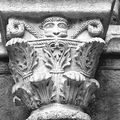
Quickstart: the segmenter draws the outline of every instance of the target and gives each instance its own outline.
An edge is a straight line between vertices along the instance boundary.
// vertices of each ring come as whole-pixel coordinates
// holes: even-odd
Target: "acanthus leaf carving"
[[[79,72],[73,71],[70,71],[66,72],[63,74],[64,76],[65,77],[72,80],[79,81],[85,81],[86,79],[84,75]]]
[[[87,106],[88,103],[94,94],[94,91],[99,88],[99,84],[97,80],[93,79],[99,59],[101,53],[105,43],[103,39],[99,38],[92,38],[90,37],[100,36],[103,31],[103,27],[101,21],[97,19],[95,20],[90,20],[83,22],[78,26],[79,30],[77,30],[71,34],[69,34],[69,30],[68,23],[67,19],[60,17],[49,17],[44,20],[41,25],[43,32],[43,38],[35,40],[31,40],[31,41],[18,38],[14,38],[7,42],[6,46],[7,46],[10,58],[9,66],[12,71],[12,74],[16,82],[13,87],[13,91],[17,96],[28,108],[33,110],[33,118],[31,116],[27,119],[34,120],[32,119],[39,120],[37,119],[41,118],[42,111],[47,117],[46,112],[52,110],[56,115],[60,115],[55,111],[54,107],[58,106],[62,108],[66,108],[70,111],[75,110],[75,114],[81,115],[81,109]],[[86,40],[76,39],[81,33],[87,29],[90,36]],[[40,112],[36,115],[36,109]],[[86,117],[88,118],[84,120],[90,120],[90,118]],[[25,22],[23,27],[26,27]],[[74,114],[71,111],[70,115]],[[38,38],[40,37],[35,37]]]
[[[105,43],[104,40],[100,39],[102,38],[97,39],[99,38],[96,38],[92,39],[92,40],[85,43],[79,46],[78,47],[76,50],[75,60],[77,65],[79,65],[80,69],[80,72],[86,76],[90,77],[94,76],[96,69],[96,67],[99,61],[99,56],[101,53],[102,52],[98,49],[102,49]]]
[[[64,82],[60,82],[65,78],[62,77],[62,73],[64,72],[65,67],[69,66],[71,61],[71,58],[70,49],[67,44],[65,44],[61,42],[56,41],[54,42],[53,42],[48,45],[46,45],[46,46],[43,50],[43,51],[45,54],[45,58],[42,60],[46,63],[44,64],[51,69],[50,73],[52,74],[53,87],[51,99],[53,102],[55,101],[59,102],[57,101],[62,101],[64,100],[64,96],[63,87]]]
[[[45,54],[45,59],[43,59],[45,63],[45,65],[51,69],[52,70],[57,72],[58,71],[62,71],[60,72],[64,71],[64,68],[70,65],[71,59],[70,53],[70,49],[71,48],[67,47],[67,45],[61,42],[62,43],[57,42],[53,43],[55,42],[51,43],[50,45],[46,45],[46,49],[45,47],[43,50]]]
[[[18,38],[14,38],[10,40],[7,44],[7,48],[9,52],[10,60],[9,64],[11,69],[14,71],[13,74],[17,72],[17,74],[19,74],[22,78],[26,78],[25,77],[30,75],[31,74],[32,74],[34,68],[38,63],[38,59],[36,54],[37,54],[33,47],[32,48],[29,44],[28,45],[26,41],[25,43],[24,40]]]
[[[37,94],[34,94],[37,92],[30,88],[30,87],[31,87],[30,83],[25,83],[27,84],[23,83],[22,86],[21,86],[13,93],[14,97],[13,100],[15,101],[13,101],[16,105],[17,100],[19,104],[17,105],[22,104],[24,104],[29,110],[33,109],[33,110],[38,108],[39,105],[40,107],[41,102],[40,98],[39,100]],[[13,86],[13,88],[14,90],[16,86]],[[31,89],[28,91],[29,88]],[[18,86],[20,84],[19,82]]]

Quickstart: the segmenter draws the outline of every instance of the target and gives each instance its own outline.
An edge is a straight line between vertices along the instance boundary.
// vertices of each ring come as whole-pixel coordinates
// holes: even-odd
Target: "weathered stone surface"
[[[120,74],[119,70],[113,70],[115,69],[111,70],[113,69],[106,70],[102,69],[103,70],[99,70],[97,76],[96,76],[99,81],[101,85],[101,89],[96,93],[97,95],[96,105],[96,109],[94,114],[95,114],[94,118],[98,120],[118,120],[120,117],[120,106],[119,108],[120,102],[120,84],[119,77],[120,79]]]
[[[112,4],[114,0],[100,0],[102,1],[96,0],[44,0],[46,1],[40,0],[29,0],[31,1],[23,0],[16,0],[18,1],[10,0],[12,1],[6,0],[1,0],[0,3],[0,11],[7,13],[12,13],[17,14],[25,12],[26,12],[30,13],[28,14],[29,16],[31,12],[33,12],[37,14],[40,13],[40,12],[44,14],[45,13],[50,12],[55,13],[59,12],[63,13],[70,15],[68,14],[74,13],[75,15],[70,17],[77,17],[76,15],[79,13],[89,13],[90,11],[91,15],[93,13],[103,13],[103,14],[110,11],[112,6]],[[42,14],[41,15],[39,14],[40,17]],[[85,15],[83,14],[82,14],[83,16]],[[81,16],[82,18],[81,14],[79,17]],[[66,13],[65,12],[66,10]]]
[[[8,68],[8,60],[5,60],[5,57],[4,59],[2,58],[0,62],[0,120],[24,120],[28,117],[29,111],[23,106],[15,106],[15,104],[13,104],[13,96],[11,91],[12,89],[12,85],[13,87],[14,82],[10,74],[10,72]]]
[[[120,9],[119,11],[120,4],[119,0],[116,0],[115,3],[113,10],[111,19],[110,24],[114,24],[118,25],[120,21],[119,19],[120,15],[119,17]]]
[[[58,97],[56,97],[55,102],[74,105],[74,103],[75,99],[72,98],[72,94],[74,96],[75,89],[74,85],[79,86],[74,82],[70,81],[80,80],[84,81],[86,78],[90,80],[90,84],[85,82],[86,87],[90,86],[90,90],[87,91],[85,95],[83,92],[84,99],[80,101],[80,112],[79,119],[85,119],[89,120],[91,116],[92,120],[114,120],[119,119],[119,77],[119,56],[114,56],[115,53],[119,54],[119,35],[118,30],[120,29],[119,26],[110,26],[108,30],[108,27],[113,9],[115,17],[119,13],[118,8],[118,0],[116,3],[114,9],[113,8],[115,0],[59,0],[48,0],[44,1],[40,0],[16,0],[18,1],[12,0],[0,0],[0,10],[2,13],[3,20],[5,23],[2,27],[2,39],[8,41],[6,45],[7,47],[8,45],[13,54],[21,47],[26,51],[27,55],[30,55],[34,58],[33,63],[38,59],[31,53],[36,53],[27,44],[33,45],[39,54],[39,65],[33,70],[34,64],[32,68],[29,63],[28,69],[30,67],[30,71],[18,72],[13,71],[12,74],[15,82],[11,77],[7,64],[8,63],[0,62],[0,80],[1,97],[0,98],[2,106],[0,110],[0,118],[3,120],[26,120],[27,118],[31,120],[36,119],[34,120],[40,119],[44,117],[44,119],[51,119],[56,117],[58,119],[62,118],[63,111],[57,111],[58,106],[54,110],[54,105],[50,108],[55,112],[55,116],[52,117],[40,116],[48,111],[48,113],[52,116],[49,110],[49,106],[45,111],[43,108],[43,113],[38,108],[43,105],[50,104],[49,99],[50,96],[48,94],[52,89],[47,90],[50,84],[46,81],[50,81],[51,77],[54,84],[53,91]],[[97,50],[87,58],[89,49],[85,53],[86,48],[90,48],[92,43],[97,43],[93,45],[104,43],[104,42],[101,38],[105,38],[107,32],[106,42],[107,40],[108,45],[105,49],[106,54],[113,54],[109,56],[106,55],[106,57],[102,56],[100,62],[100,68],[96,74],[96,78],[100,83],[101,88],[96,92],[96,99],[93,94],[91,102],[91,94],[96,88],[94,85],[95,83],[98,88],[99,84],[95,79],[90,79],[93,78],[96,70],[96,65],[97,52],[101,52],[102,48],[99,49],[99,45]],[[14,81],[17,85],[13,87],[13,91],[17,91],[19,87],[19,80],[29,80],[38,91],[39,95],[42,95],[41,99],[35,99],[39,96],[30,95],[33,97],[26,96],[26,92],[30,85],[24,82],[23,87],[21,83],[19,88],[24,88],[24,91],[18,90],[18,94],[21,93],[18,97],[24,96],[21,99],[24,104],[18,104],[21,106],[17,106],[13,103],[12,88]],[[68,67],[71,63],[71,66],[64,70],[64,66],[61,70],[60,67],[59,62],[52,64],[48,70],[48,63],[49,59],[42,61],[42,54],[44,55],[48,54],[48,56],[52,55],[59,60],[59,59],[63,52],[64,48],[66,48],[67,53],[62,55],[64,59],[68,59],[67,63]],[[60,17],[62,22],[64,21],[64,25],[70,24],[61,33],[58,37],[56,32],[53,36],[53,33],[58,29],[59,25],[58,21],[53,20],[51,25],[55,22],[54,27],[48,31],[45,26],[44,21],[51,16]],[[47,44],[39,40],[52,40],[46,38],[52,34],[51,37],[56,39],[56,37],[59,42],[63,36],[67,39],[62,39],[65,43],[68,41],[69,47],[61,47],[58,43],[50,44],[46,47],[41,45]],[[74,61],[74,55],[76,55],[73,48],[78,45],[76,39],[84,43],[85,41],[86,43],[84,46],[81,44],[82,47],[78,46],[77,48],[77,52],[86,54],[86,57],[83,54],[82,62],[78,62],[79,66],[83,69],[79,69],[78,65],[75,65],[76,60],[82,60],[79,58],[80,54],[77,54]],[[16,56],[9,60],[13,60],[10,65],[15,65],[14,62],[16,62],[23,67],[27,64],[23,60],[27,57],[20,53],[18,56],[19,59],[23,55],[23,59],[19,62]],[[90,68],[90,74],[86,69],[85,65],[91,58],[94,53],[93,62],[95,60],[92,71]],[[65,71],[64,75],[69,81],[66,86],[66,90],[62,89],[62,80],[64,81],[62,74]],[[64,93],[68,94],[67,102],[60,98],[63,92],[63,99],[64,97]],[[70,45],[72,48],[72,54],[68,55]],[[43,72],[50,73],[46,78]],[[33,110],[37,108],[36,112],[32,112],[28,108]],[[81,109],[85,111],[87,114],[82,114]],[[75,28],[74,30],[68,31],[69,27],[71,29]],[[28,57],[30,59],[26,62],[32,61],[31,57]],[[94,28],[100,28],[98,32]],[[73,44],[72,39],[77,43]],[[66,118],[70,118],[69,113]],[[17,77],[18,74],[23,77]],[[12,47],[17,49],[13,50],[12,51]],[[70,74],[68,70],[72,70]],[[56,30],[55,25],[58,25]],[[102,37],[100,38],[93,38],[94,37]],[[42,100],[41,104],[38,103]],[[58,91],[56,93],[56,87]],[[82,95],[78,96],[82,98]],[[69,111],[72,111],[71,107]],[[86,119],[84,115],[87,115]],[[48,32],[50,34],[45,34]],[[25,47],[27,46],[29,50]],[[31,78],[31,73],[33,75]],[[71,84],[67,86],[68,83]],[[88,104],[90,99],[90,104]],[[36,114],[39,116],[37,118]],[[74,115],[71,114],[73,118]],[[88,118],[88,113],[90,116]],[[65,22],[68,20],[68,23]],[[82,66],[79,64],[82,63]],[[49,69],[52,69],[50,72]],[[85,107],[88,105],[88,108]],[[50,20],[47,22],[51,22]],[[43,25],[41,28],[41,24]],[[28,85],[27,87],[24,85]],[[77,113],[75,110],[75,114]],[[19,98],[16,99],[20,100]]]
[[[101,57],[99,68],[96,74],[96,78],[98,79],[101,86],[101,90],[100,88],[96,93],[96,101],[92,104],[96,105],[92,108],[91,112],[93,117],[93,119],[102,120],[118,120],[120,117],[120,56],[119,58],[120,52],[120,47],[119,49],[120,43],[120,36],[119,23],[120,25],[119,18],[119,1],[116,1],[116,3],[113,13],[112,19],[114,19],[115,20],[111,20],[111,24],[108,29],[107,33],[106,38],[107,45],[106,45],[104,53]]]
[[[69,18],[75,19],[80,18],[78,19],[89,18],[98,18],[102,19],[102,22],[104,26],[105,24],[104,34],[105,36],[108,27],[107,27],[109,23],[110,13],[113,8],[115,1],[116,0],[100,0],[102,1],[96,0],[84,0],[86,1],[80,0],[54,0],[50,0],[42,1],[44,0],[37,1],[39,0],[32,1],[32,0],[28,2],[28,1],[23,0],[13,1],[15,0],[11,1],[5,0],[7,1],[0,1],[0,10],[4,15],[4,19],[8,18],[12,16],[14,17],[16,16],[21,18],[26,17],[24,18],[28,17],[33,19],[40,18],[44,18],[44,16],[50,16],[55,15],[59,16],[60,15]]]

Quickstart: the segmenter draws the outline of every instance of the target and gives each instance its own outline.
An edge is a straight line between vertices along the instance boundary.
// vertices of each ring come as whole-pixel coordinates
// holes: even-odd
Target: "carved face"
[[[57,20],[57,17],[52,17],[52,20],[48,18],[49,20],[44,23],[43,26],[44,33],[46,37],[67,37],[67,32],[68,28],[67,21],[63,18],[60,19],[59,17]]]

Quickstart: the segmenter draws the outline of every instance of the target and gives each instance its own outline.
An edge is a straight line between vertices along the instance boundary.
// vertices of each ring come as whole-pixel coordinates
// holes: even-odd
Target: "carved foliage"
[[[50,77],[52,76],[46,76],[45,78],[44,74],[41,74],[42,78],[42,81],[34,81],[33,77],[33,70],[38,63],[38,60],[36,50],[35,52],[34,47],[30,46],[26,41],[25,43],[23,39],[15,38],[16,39],[12,39],[6,43],[8,49],[10,61],[9,59],[9,66],[11,70],[13,77],[15,81],[15,85],[13,86],[12,91],[14,95],[14,102],[16,102],[20,104],[23,103],[30,109],[34,109],[38,108],[42,105],[44,104],[48,104],[51,100],[50,99],[51,95],[52,81],[50,81]]]
[[[71,58],[70,55],[70,48],[67,46],[68,45],[61,42],[53,42],[51,43],[44,48],[43,51],[45,54],[45,58],[44,60],[46,67],[50,68],[51,70],[55,72],[56,70],[56,72],[60,72],[64,71],[64,68],[70,65]]]
[[[37,101],[39,101],[39,99],[36,93],[36,90],[34,90],[32,84],[30,83],[30,79],[32,79],[33,70],[34,68],[38,63],[37,54],[33,47],[31,47],[26,41],[25,43],[23,39],[15,38],[13,39],[11,39],[7,44],[6,43],[9,54],[9,58],[10,58],[9,62],[9,66],[12,73],[13,79],[14,77],[15,84],[12,89],[13,94],[15,95],[13,100],[16,101],[16,100],[20,102],[20,101],[24,103],[29,109],[34,109],[38,107],[38,105]]]
[[[105,43],[102,39],[98,39],[97,37],[96,41],[94,38],[92,41],[88,41],[88,42],[83,44],[76,49],[76,54],[75,56],[76,64],[79,65],[80,69],[80,72],[85,75],[89,77],[90,77],[94,76],[98,62],[99,62],[99,57],[102,51],[102,49]]]
[[[84,82],[82,79],[80,81],[76,81],[70,78],[70,77],[68,78],[67,76],[67,79],[64,84],[64,88],[63,89],[65,97],[65,103],[74,104],[72,105],[80,106],[80,108],[86,107],[88,104],[89,100],[91,100],[94,96],[94,92],[98,87],[99,89],[99,83],[96,81],[98,80],[85,78]]]
[[[52,103],[71,104],[82,108],[86,106],[93,95],[94,90],[99,87],[99,83],[95,79],[91,79],[94,75],[98,63],[99,57],[104,45],[104,41],[100,38],[96,38],[83,42],[75,39],[82,32],[87,29],[89,34],[92,36],[99,36],[103,31],[103,26],[99,20],[91,20],[81,23],[80,28],[74,35],[72,39],[68,39],[68,27],[69,26],[65,27],[68,23],[66,19],[61,18],[57,19],[57,17],[52,17],[43,23],[43,31],[45,39],[44,38],[39,40],[40,44],[38,44],[35,48],[29,44],[31,42],[24,42],[28,40],[25,40],[17,38],[12,39],[6,44],[7,46],[10,58],[9,64],[13,77],[15,81],[15,85],[13,87],[13,93],[16,93],[16,98],[21,101],[30,109],[35,109],[39,108],[44,105]],[[16,23],[18,28],[16,31],[14,21],[12,25],[13,30],[10,34],[12,38],[17,36],[21,37],[23,35],[24,29],[28,30],[30,32],[31,28],[23,21],[19,21]],[[44,64],[42,67],[46,67],[45,70],[46,74],[41,74],[42,70],[39,74],[39,78],[35,79],[34,75],[37,75],[33,73],[36,65],[39,70],[40,64],[38,67],[38,58],[35,49],[42,53],[40,63],[42,59]],[[73,71],[76,66],[78,69]],[[11,27],[9,23],[7,28]],[[21,27],[23,27],[22,32],[20,30]],[[32,34],[36,35],[33,30]],[[52,40],[48,39],[52,37]],[[72,57],[72,53],[76,53],[73,55]],[[9,33],[12,30],[10,29]],[[34,43],[37,41],[33,41]],[[21,32],[20,34],[17,33]]]
[[[47,67],[51,70],[50,72],[52,75],[53,86],[51,100],[52,102],[56,101],[58,102],[63,101],[64,97],[65,97],[64,94],[63,87],[64,81],[62,75],[62,74],[64,71],[65,67],[70,66],[71,58],[70,48],[69,48],[67,44],[61,42],[55,41],[57,42],[53,42],[48,45],[47,44],[45,48],[43,48],[43,52],[45,53],[45,57],[44,60],[46,67]]]
[[[20,75],[20,77],[24,78],[32,74],[33,70],[33,69],[37,64],[38,63],[37,54],[33,47],[32,47],[28,44],[27,43],[27,42],[22,41],[22,40],[21,38],[21,43],[20,43],[16,41],[16,43],[11,45],[8,45],[7,48],[9,52],[10,62],[9,60],[9,65],[12,71],[13,71],[12,73],[14,76],[15,78],[16,74],[18,74]]]
[[[9,64],[12,71],[13,76],[16,82],[16,83],[13,87],[13,93],[15,92],[17,93],[17,97],[25,103],[28,108],[33,109],[38,108],[42,105],[51,103],[52,102],[67,103],[75,105],[82,107],[80,108],[87,106],[88,102],[96,88],[99,88],[99,83],[95,80],[87,78],[92,76],[95,70],[101,50],[104,44],[104,41],[100,39],[93,39],[90,41],[86,43],[79,43],[79,47],[78,45],[76,49],[76,54],[73,58],[74,60],[75,58],[75,63],[80,66],[80,70],[79,72],[75,71],[65,71],[65,68],[71,65],[72,57],[71,59],[71,49],[73,49],[68,46],[68,44],[61,41],[57,41],[57,40],[51,42],[45,45],[46,46],[42,48],[44,54],[43,57],[43,61],[50,72],[49,71],[50,76],[46,78],[41,76],[44,76],[44,74],[39,75],[43,78],[36,81],[32,78],[32,75],[34,67],[38,64],[37,54],[34,49],[34,47],[32,47],[26,42],[21,41],[17,39],[13,39],[7,43],[7,45],[10,57],[10,62]]]

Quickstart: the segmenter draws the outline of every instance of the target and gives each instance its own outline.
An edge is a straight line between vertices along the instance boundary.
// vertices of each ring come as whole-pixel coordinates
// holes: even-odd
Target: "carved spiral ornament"
[[[89,23],[88,27],[88,31],[91,36],[94,37],[101,35],[103,32],[103,26],[99,20],[95,20],[91,21],[88,21],[88,25]]]
[[[94,37],[97,37],[101,35],[102,35],[103,31],[104,31],[103,26],[100,20],[94,19],[93,20],[89,20],[81,22],[81,23],[78,28],[75,32],[75,34],[71,37],[74,39],[78,37],[84,30],[88,30],[88,34],[89,32],[90,36]]]
[[[25,33],[25,30],[32,34],[35,38],[41,38],[42,36],[43,35],[38,35],[38,34],[31,25],[27,24],[25,21],[13,18],[11,18],[8,20],[7,31],[7,35],[8,39],[19,37],[23,37]]]
[[[7,32],[8,38],[17,37],[22,37],[24,35],[25,29],[24,25],[20,20],[14,19],[10,18],[12,19],[9,19],[7,27]]]

